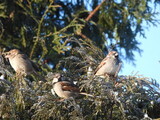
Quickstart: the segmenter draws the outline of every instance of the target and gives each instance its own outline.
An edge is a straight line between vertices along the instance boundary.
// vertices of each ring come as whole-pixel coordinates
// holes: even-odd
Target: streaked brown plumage
[[[112,52],[108,52],[110,53],[104,58],[95,71],[95,75],[100,76],[106,77],[107,76],[112,76],[116,77],[119,71],[121,66],[121,62],[118,57],[118,53],[115,51],[110,51]]]
[[[67,99],[71,97],[75,97],[74,98],[79,96],[80,95],[84,95],[88,96],[93,97],[92,95],[82,92],[80,92],[80,89],[74,84],[68,81],[59,81],[60,76],[56,75],[55,79],[54,77],[52,84],[53,82],[53,91],[61,98]]]
[[[20,74],[23,75],[28,75],[32,73],[35,73],[34,67],[33,66],[33,62],[27,57],[28,56],[22,53],[17,49],[13,49],[8,52],[6,52],[5,58],[8,58],[10,63],[10,64],[14,70],[15,70],[18,75]]]

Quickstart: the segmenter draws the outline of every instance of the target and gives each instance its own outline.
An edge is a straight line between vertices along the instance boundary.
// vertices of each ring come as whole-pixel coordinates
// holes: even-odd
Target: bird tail
[[[46,79],[35,71],[32,73],[37,76],[41,81],[46,82]]]
[[[122,65],[122,61],[120,64],[119,62],[118,69],[117,69],[115,74],[114,77],[117,77],[119,71]]]
[[[82,92],[79,94],[88,96],[91,97],[95,97],[93,95],[86,93]]]

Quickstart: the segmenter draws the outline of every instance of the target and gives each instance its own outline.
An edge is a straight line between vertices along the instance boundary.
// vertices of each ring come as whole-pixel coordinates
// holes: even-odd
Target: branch
[[[99,9],[105,1],[106,0],[104,0],[91,12],[90,13],[86,19],[85,20],[85,21],[89,21],[92,17]]]
[[[53,2],[54,1],[52,1],[47,8],[42,16],[38,25],[37,33],[35,42],[34,43],[30,54],[30,58],[32,58],[34,51],[40,39],[38,38],[40,38],[41,28],[43,22],[47,13],[52,6]]]

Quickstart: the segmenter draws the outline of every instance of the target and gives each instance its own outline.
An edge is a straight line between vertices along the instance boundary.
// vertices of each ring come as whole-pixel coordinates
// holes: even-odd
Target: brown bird
[[[92,97],[94,96],[83,92],[80,92],[80,89],[74,84],[68,81],[59,81],[60,77],[61,77],[59,73],[56,74],[55,75],[55,76],[52,82],[53,85],[53,89],[51,89],[52,94],[54,94],[53,91],[57,94],[60,98],[67,99],[71,97],[75,98],[79,96],[80,95],[84,95]]]
[[[10,50],[11,51],[5,53],[5,58],[8,58],[10,63],[10,64],[14,70],[15,70],[17,75],[28,75],[32,73],[33,73],[37,74],[34,68],[35,65],[33,63],[27,56],[28,55],[23,54],[22,52],[17,49],[14,49]]]
[[[99,76],[104,77],[108,76],[117,77],[119,71],[121,67],[121,63],[122,64],[118,57],[118,53],[115,51],[110,51],[112,52],[108,52],[110,53],[104,58],[95,71],[95,75]]]

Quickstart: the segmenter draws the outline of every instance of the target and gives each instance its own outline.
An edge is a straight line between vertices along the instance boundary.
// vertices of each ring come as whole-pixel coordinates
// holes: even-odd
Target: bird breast
[[[59,97],[66,98],[66,97],[63,90],[62,89],[62,85],[58,82],[54,84],[54,88],[53,86],[55,92]]]
[[[30,61],[29,60],[25,60],[24,58],[19,55],[14,56],[16,57],[10,58],[9,57],[9,61],[14,70],[17,72],[20,71],[18,72],[23,72],[27,74],[31,74],[30,73],[34,71],[32,70],[34,70]]]
[[[112,59],[108,59],[105,63],[99,70],[100,71],[97,71],[96,75],[100,75],[102,73],[106,73],[110,75],[115,75],[115,73],[116,73],[119,66],[119,62],[115,59],[114,60]]]
[[[67,99],[70,97],[75,97],[76,93],[70,91],[64,90],[61,88],[63,87],[61,83],[62,82],[58,82],[54,84],[53,88],[55,92],[59,97]]]

